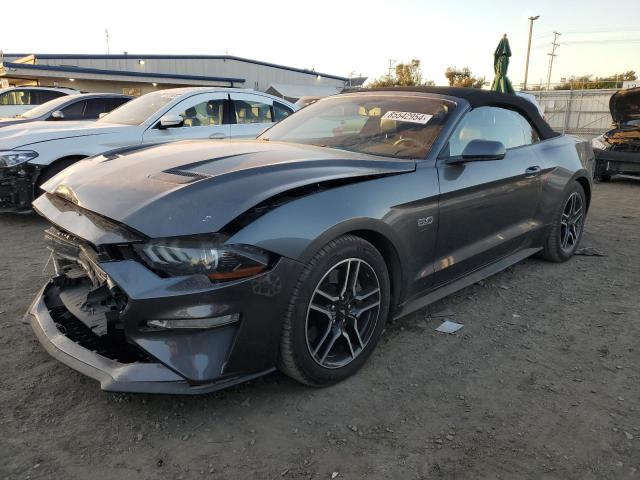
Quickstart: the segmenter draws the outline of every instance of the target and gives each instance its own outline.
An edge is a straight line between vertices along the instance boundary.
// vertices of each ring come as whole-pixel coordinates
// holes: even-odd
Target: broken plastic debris
[[[449,320],[445,320],[440,326],[436,328],[436,332],[437,331],[445,333],[450,333],[448,334],[454,333],[463,327],[463,325],[458,323],[453,322]]]

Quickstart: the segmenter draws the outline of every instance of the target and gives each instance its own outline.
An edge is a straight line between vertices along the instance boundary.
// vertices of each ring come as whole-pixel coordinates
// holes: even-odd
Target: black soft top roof
[[[555,132],[541,116],[536,105],[525,98],[512,94],[505,94],[493,91],[473,88],[449,87],[425,87],[395,87],[364,89],[360,89],[359,92],[376,91],[389,91],[387,92],[399,91],[421,93],[428,93],[453,97],[464,99],[474,108],[484,106],[489,106],[505,108],[517,111],[526,117],[535,127],[542,139],[552,138],[561,134]]]

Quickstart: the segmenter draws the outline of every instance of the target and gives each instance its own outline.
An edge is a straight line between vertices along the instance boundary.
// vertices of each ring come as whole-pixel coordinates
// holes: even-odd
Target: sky
[[[424,78],[445,85],[444,71],[448,66],[469,67],[474,74],[493,79],[493,53],[503,33],[507,33],[513,54],[508,74],[515,86],[523,81],[530,15],[541,15],[534,25],[528,84],[546,82],[549,55],[554,30],[561,32],[551,82],[573,75],[609,75],[629,70],[640,72],[640,0],[617,0],[613,2],[598,0],[487,0],[483,1],[463,0],[339,0],[296,1],[288,0],[245,0],[234,2],[190,0],[182,2],[156,1],[88,1],[66,0],[62,2],[31,0],[25,22],[24,5],[14,1],[6,2],[0,34],[0,49],[6,53],[106,53],[105,28],[109,31],[110,52],[136,54],[227,54],[344,76],[363,74],[373,79],[386,74],[390,60],[405,62],[415,58],[421,61]]]

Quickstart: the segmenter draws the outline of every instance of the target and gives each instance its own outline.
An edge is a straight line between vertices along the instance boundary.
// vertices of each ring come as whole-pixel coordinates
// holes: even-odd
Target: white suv
[[[66,95],[75,94],[80,93],[73,89],[50,87],[37,87],[11,87],[0,89],[0,117],[12,117],[24,113],[38,105],[45,103],[53,99]]]
[[[249,90],[226,88],[193,87],[163,90],[147,94],[130,101],[94,122],[37,122],[0,128],[0,211],[18,211],[30,209],[31,201],[40,193],[39,186],[56,174],[80,159],[123,147],[145,144],[154,144],[179,140],[208,138],[221,140],[232,138],[254,138],[268,127],[297,110],[295,105],[267,94]]]

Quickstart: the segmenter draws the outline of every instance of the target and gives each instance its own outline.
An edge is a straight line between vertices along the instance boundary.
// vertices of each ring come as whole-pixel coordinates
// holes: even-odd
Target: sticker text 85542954
[[[432,118],[432,115],[422,113],[412,112],[388,111],[380,118],[384,119],[408,122],[412,123],[425,124]]]

